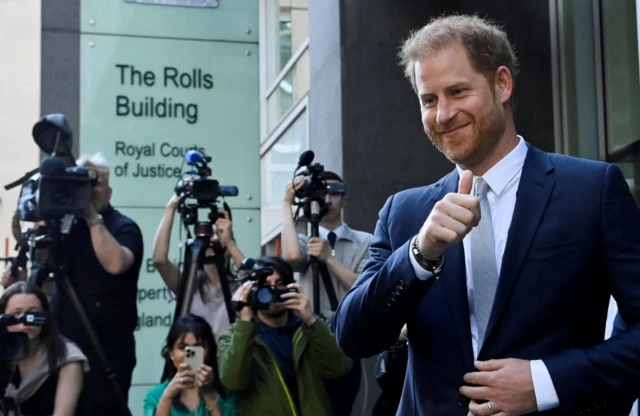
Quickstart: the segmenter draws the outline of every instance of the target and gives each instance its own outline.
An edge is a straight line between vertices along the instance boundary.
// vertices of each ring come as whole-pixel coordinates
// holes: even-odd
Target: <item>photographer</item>
[[[298,292],[286,293],[282,295],[283,302],[270,305],[267,310],[258,310],[256,314],[251,307],[245,305],[238,314],[239,318],[219,340],[219,361],[221,381],[225,387],[236,394],[239,415],[284,415],[327,416],[332,414],[325,381],[341,377],[349,371],[351,362],[338,348],[334,337],[325,322],[314,316],[308,297],[299,285],[295,284],[291,266],[279,257],[263,257],[257,260],[258,266],[270,266],[275,270],[266,280],[266,284],[282,289],[295,288]],[[254,282],[250,281],[242,285],[236,292],[233,299],[237,302],[247,303]]]
[[[199,271],[197,277],[198,290],[193,297],[191,308],[191,313],[203,317],[213,329],[214,336],[218,338],[230,325],[223,294],[218,269],[214,263],[204,264],[204,271]],[[171,232],[176,211],[181,202],[181,198],[174,194],[168,203],[163,217],[156,234],[153,252],[153,261],[155,266],[169,290],[176,295],[181,274],[177,265],[169,260],[168,256]],[[231,256],[237,268],[245,258],[237,246],[233,237],[232,223],[227,212],[223,211],[225,218],[219,218],[214,225],[213,242],[219,242],[225,250],[225,254]],[[213,249],[208,248],[205,253],[206,259],[214,255]]]
[[[81,157],[76,165],[94,169],[98,174],[98,180],[92,191],[91,212],[83,219],[76,219],[63,245],[63,261],[67,267],[69,278],[95,331],[101,347],[109,360],[117,381],[126,400],[131,381],[131,376],[136,363],[134,333],[137,323],[137,308],[136,301],[137,285],[143,253],[142,235],[136,223],[113,208],[109,202],[113,192],[109,184],[109,166],[101,154],[88,157]],[[109,415],[118,414],[117,402],[109,388],[96,352],[87,335],[86,330],[61,282],[56,282],[55,310],[61,333],[79,345],[88,357],[91,367],[83,387],[83,405],[86,415]]]
[[[61,336],[53,319],[47,318],[43,326],[27,326],[23,324],[8,326],[7,331],[25,333],[28,337],[29,352],[27,357],[16,364],[11,382],[4,393],[13,398],[20,404],[22,414],[32,416],[68,416],[76,414],[77,405],[83,381],[83,365],[86,369],[86,358],[76,346]],[[49,305],[45,294],[35,286],[21,281],[10,286],[0,298],[0,314],[12,315],[20,317],[27,313],[49,312]]]
[[[317,258],[327,266],[338,300],[349,290],[362,270],[369,254],[368,248],[373,236],[369,233],[351,229],[348,225],[342,222],[342,209],[345,204],[346,193],[328,192],[325,201],[327,212],[322,218],[319,224],[319,237],[310,238],[304,235],[297,235],[294,220],[292,214],[292,206],[295,196],[295,191],[301,187],[306,178],[299,178],[286,186],[283,204],[283,219],[282,240],[283,256],[293,267],[295,271],[303,271],[311,256]],[[315,313],[321,313],[329,319],[333,316],[325,289],[321,280],[320,310]],[[312,299],[313,296],[312,273],[310,267],[300,280],[301,285]],[[324,181],[327,185],[344,183],[336,173],[325,171],[319,174],[319,179]]]

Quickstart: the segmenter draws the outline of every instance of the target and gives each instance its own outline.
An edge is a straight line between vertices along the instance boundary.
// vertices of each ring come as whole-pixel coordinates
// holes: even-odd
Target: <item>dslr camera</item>
[[[246,303],[237,302],[236,309],[239,312],[244,306],[249,306],[256,310],[264,310],[269,309],[270,305],[274,303],[278,303],[284,301],[281,295],[298,291],[294,288],[278,288],[277,286],[267,285],[266,279],[274,273],[274,267],[265,265],[255,268],[255,260],[251,258],[246,258],[242,263],[240,269],[243,270],[249,269],[238,282],[241,284],[251,280],[257,283],[252,287],[247,299]]]

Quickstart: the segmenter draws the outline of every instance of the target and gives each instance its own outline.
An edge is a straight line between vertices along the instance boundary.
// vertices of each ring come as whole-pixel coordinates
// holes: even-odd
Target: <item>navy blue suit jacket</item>
[[[529,145],[517,194],[517,199],[503,258],[500,279],[484,344],[479,353],[479,360],[505,358],[542,359],[549,371],[559,398],[560,407],[541,413],[551,415],[570,414],[627,415],[640,385],[640,213],[619,168],[614,165],[542,152]],[[464,374],[473,370],[473,361],[463,244],[458,243],[446,249],[444,269],[438,280],[420,281],[416,276],[409,258],[409,241],[417,233],[436,202],[458,188],[458,175],[455,170],[435,184],[402,192],[390,197],[381,211],[371,246],[371,256],[362,274],[340,303],[335,319],[335,332],[340,347],[350,357],[368,357],[390,348],[406,321],[409,335],[409,361],[399,415],[466,416],[467,410],[458,395]],[[627,331],[603,342],[610,294],[616,298],[624,320],[630,324]]]

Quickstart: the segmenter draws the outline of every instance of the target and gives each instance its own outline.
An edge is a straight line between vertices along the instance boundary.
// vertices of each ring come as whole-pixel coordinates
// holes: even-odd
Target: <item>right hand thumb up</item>
[[[460,177],[459,182],[458,193],[463,194],[467,194],[468,196],[471,192],[472,187],[473,183],[473,175],[471,171],[469,170],[465,170]]]

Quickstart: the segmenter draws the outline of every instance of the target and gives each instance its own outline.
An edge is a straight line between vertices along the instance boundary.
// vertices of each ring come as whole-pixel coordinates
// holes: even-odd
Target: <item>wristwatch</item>
[[[89,228],[99,225],[104,224],[104,222],[103,218],[101,214],[97,214],[97,216],[92,220],[91,221],[87,220],[87,224]]]
[[[436,259],[430,258],[421,252],[418,246],[418,237],[417,235],[412,238],[411,244],[411,252],[415,259],[421,267],[437,276],[439,275],[442,270],[444,263],[444,253]]]

